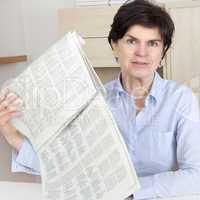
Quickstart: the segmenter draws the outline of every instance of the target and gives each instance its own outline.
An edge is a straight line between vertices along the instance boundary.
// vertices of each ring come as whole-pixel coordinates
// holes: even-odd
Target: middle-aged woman
[[[111,28],[108,39],[118,63],[120,64],[121,72],[118,79],[106,84],[107,94],[107,102],[120,129],[138,176],[142,188],[129,199],[148,199],[160,197],[186,196],[200,194],[200,125],[198,104],[191,90],[187,87],[179,84],[174,81],[163,80],[156,71],[159,66],[161,61],[171,44],[174,28],[173,21],[164,9],[145,0],[135,0],[124,4],[120,7],[115,16]],[[34,174],[40,174],[39,162],[37,156],[28,140],[21,135],[8,121],[20,113],[16,108],[19,102],[16,96],[9,93],[9,91],[3,90],[1,95],[0,104],[0,132],[14,148],[12,167],[13,171],[23,171]]]

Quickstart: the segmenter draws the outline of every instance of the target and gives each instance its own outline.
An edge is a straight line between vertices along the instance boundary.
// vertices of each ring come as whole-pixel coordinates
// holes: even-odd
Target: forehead
[[[132,26],[131,26],[125,34],[124,36],[125,36],[129,35],[141,40],[146,40],[144,41],[153,40],[162,40],[160,32],[158,27],[151,27],[153,28],[146,27],[139,25],[134,25]]]

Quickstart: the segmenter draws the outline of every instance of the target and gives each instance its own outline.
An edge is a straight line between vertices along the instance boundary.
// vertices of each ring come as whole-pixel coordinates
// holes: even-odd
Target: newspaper
[[[137,176],[118,128],[106,103],[104,98],[105,90],[86,56],[81,48],[82,39],[74,32],[66,35],[39,58],[34,62],[21,74],[8,85],[9,89],[18,95],[24,103],[21,108],[23,115],[20,120],[16,119],[12,121],[13,125],[30,140],[39,157],[40,162],[43,191],[43,198],[49,200],[108,200],[113,199],[118,200],[122,200],[135,192],[139,187]]]

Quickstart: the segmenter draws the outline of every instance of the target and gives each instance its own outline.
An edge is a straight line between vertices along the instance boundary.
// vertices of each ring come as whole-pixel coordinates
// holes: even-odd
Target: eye
[[[156,47],[160,44],[156,41],[149,41],[148,44],[150,47]]]
[[[129,39],[127,39],[126,42],[128,44],[136,44],[136,40],[131,38]]]

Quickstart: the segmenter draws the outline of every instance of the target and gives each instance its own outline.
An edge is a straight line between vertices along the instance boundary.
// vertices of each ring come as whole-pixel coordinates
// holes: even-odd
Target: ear
[[[159,64],[158,68],[162,68],[164,66],[163,61],[163,59],[161,59]]]
[[[111,44],[114,56],[117,58],[118,58],[118,51],[119,47],[118,46],[118,42],[115,42],[111,41]]]

